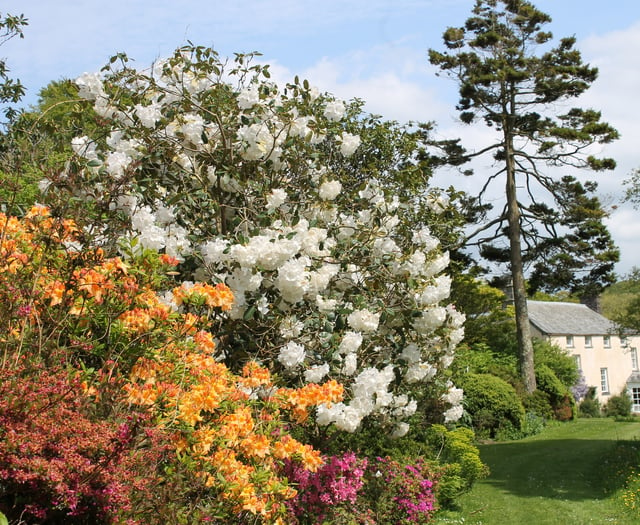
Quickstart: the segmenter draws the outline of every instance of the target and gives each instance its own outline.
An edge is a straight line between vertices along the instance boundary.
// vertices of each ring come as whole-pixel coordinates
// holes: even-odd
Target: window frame
[[[632,411],[633,412],[640,412],[640,387],[632,387],[631,389]]]
[[[585,348],[593,348],[593,339],[591,335],[586,335],[584,336],[585,342]]]
[[[609,387],[608,368],[604,367],[600,369],[600,382],[601,392],[604,396],[610,394]]]
[[[579,354],[575,354],[571,357],[573,357],[576,364],[576,366],[578,370],[582,371],[581,360],[581,355]]]

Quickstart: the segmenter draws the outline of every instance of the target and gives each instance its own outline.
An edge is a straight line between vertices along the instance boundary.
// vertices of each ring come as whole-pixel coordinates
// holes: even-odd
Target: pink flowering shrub
[[[69,375],[69,371],[54,365],[34,364],[22,359],[18,364],[0,369],[0,512],[23,523],[111,523],[131,512],[139,500],[151,500],[159,480],[154,474],[164,455],[164,447],[157,431],[149,427],[144,415],[130,411],[119,420],[97,420],[89,416],[86,406],[92,402],[91,396],[85,393],[80,379]],[[127,523],[149,523],[144,520],[132,520]]]
[[[297,463],[288,460],[285,465],[285,472],[289,480],[297,485],[298,494],[296,498],[289,503],[290,510],[300,523],[322,523],[336,511],[336,507],[353,507],[363,486],[364,478],[368,462],[366,458],[360,460],[352,451],[339,456],[324,457],[325,463],[315,473],[303,468]]]
[[[310,525],[353,523],[372,525],[378,523],[401,525],[422,525],[430,523],[438,507],[436,492],[443,469],[422,459],[409,458],[405,461],[379,457],[372,461],[365,458],[359,458],[352,452],[339,456],[325,457],[325,464],[315,473],[304,470],[289,461],[285,466],[286,475],[298,490],[298,495],[288,503],[291,514],[290,523]]]
[[[420,458],[411,460],[411,464],[385,457],[378,457],[375,462],[370,463],[365,487],[367,501],[372,504],[376,522],[398,525],[405,525],[426,524],[430,522],[437,509],[436,491],[440,471],[439,467],[434,468],[430,463]]]

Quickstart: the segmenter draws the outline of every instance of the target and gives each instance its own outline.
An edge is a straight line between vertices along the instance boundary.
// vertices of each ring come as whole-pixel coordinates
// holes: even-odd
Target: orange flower
[[[260,367],[256,362],[252,361],[244,365],[242,372],[242,376],[237,383],[246,388],[255,388],[259,386],[267,385],[271,385],[271,378],[269,370],[266,368]]]
[[[143,333],[149,331],[153,326],[152,319],[149,310],[141,308],[136,308],[125,312],[119,316],[119,320],[123,323],[125,329],[138,333]]]
[[[215,350],[215,343],[213,337],[211,333],[203,330],[197,332],[194,336],[194,341],[197,347],[203,351],[211,353]]]
[[[103,299],[103,295],[106,290],[113,288],[113,283],[104,275],[93,269],[84,269],[79,272],[75,272],[78,279],[77,289],[83,291],[84,291],[98,303],[102,303]]]
[[[233,303],[233,295],[231,291],[226,285],[219,283],[214,286],[198,282],[189,287],[181,286],[173,289],[173,293],[176,304],[180,305],[192,298],[202,297],[206,305],[211,308],[218,307],[225,311],[230,310]]]
[[[252,434],[240,441],[240,446],[245,455],[251,457],[256,456],[254,457],[264,458],[271,452],[271,445],[269,440],[265,435],[257,434]]]
[[[113,273],[117,270],[126,275],[128,270],[127,266],[119,257],[115,257],[106,261],[102,263],[101,268],[109,275]]]
[[[50,306],[54,306],[61,303],[66,290],[65,285],[61,281],[55,280],[45,286],[44,293],[44,297],[46,300],[50,300]]]
[[[161,263],[167,265],[172,266],[176,266],[178,265],[180,261],[178,259],[167,254],[162,254],[161,256],[160,254],[160,259]]]

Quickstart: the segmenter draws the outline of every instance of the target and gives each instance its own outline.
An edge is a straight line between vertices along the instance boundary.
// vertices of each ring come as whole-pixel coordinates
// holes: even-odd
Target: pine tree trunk
[[[507,137],[505,150],[506,156],[506,189],[511,271],[515,311],[518,347],[518,357],[520,373],[526,392],[531,393],[536,390],[536,384],[533,349],[527,303],[527,296],[525,284],[521,247],[520,212],[517,197],[514,165],[511,141]]]

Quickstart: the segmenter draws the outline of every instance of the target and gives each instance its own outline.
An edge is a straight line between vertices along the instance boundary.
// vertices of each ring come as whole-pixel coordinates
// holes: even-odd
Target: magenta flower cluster
[[[368,463],[366,458],[360,460],[352,451],[339,456],[324,457],[325,463],[317,472],[313,473],[290,461],[285,464],[285,471],[289,481],[295,484],[299,495],[289,503],[291,511],[297,518],[306,517],[317,517],[317,523],[322,523],[326,516],[327,510],[333,506],[344,504],[354,504],[364,483],[364,477]]]
[[[357,517],[360,523],[387,523],[395,525],[423,525],[431,522],[437,509],[436,487],[442,471],[425,460],[412,458],[408,463],[387,457],[370,460],[358,458],[354,453],[350,452],[340,456],[325,457],[325,463],[317,472],[313,473],[290,461],[285,464],[285,474],[299,492],[288,504],[292,519],[299,524],[319,525],[325,523],[346,523],[339,519],[345,516]]]
[[[403,464],[387,457],[383,458],[378,457],[375,465],[376,471],[384,482],[384,491],[390,493],[395,509],[389,522],[399,525],[424,524],[429,522],[437,508],[434,481],[432,480],[433,474],[428,463],[419,459],[414,464]]]

